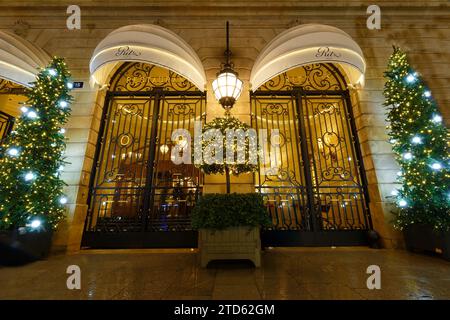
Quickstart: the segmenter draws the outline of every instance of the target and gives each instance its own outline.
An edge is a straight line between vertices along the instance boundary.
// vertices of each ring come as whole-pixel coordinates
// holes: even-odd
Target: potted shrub
[[[394,47],[394,52],[389,61],[389,68],[385,75],[387,79],[384,92],[386,99],[385,106],[389,109],[388,118],[390,125],[390,142],[401,170],[397,173],[400,187],[391,191],[397,206],[394,225],[397,229],[403,230],[406,247],[410,250],[432,251],[441,253],[445,259],[450,260],[450,209],[449,134],[430,91],[420,76],[409,64],[405,53]]]
[[[271,222],[264,204],[262,196],[256,193],[242,194],[232,194],[208,194],[201,197],[193,210],[192,217],[192,224],[194,228],[199,230],[199,240],[200,258],[202,267],[206,267],[209,261],[219,259],[248,259],[252,261],[256,267],[260,267],[260,254],[261,250],[260,231],[260,226],[269,226]]]
[[[258,167],[257,158],[257,150],[252,150],[252,147],[256,147],[257,139],[256,134],[252,134],[250,126],[233,117],[227,112],[225,117],[214,119],[203,128],[202,143],[200,150],[202,161],[196,164],[205,174],[226,174],[226,194],[209,194],[202,197],[194,209],[192,220],[193,227],[199,230],[199,246],[202,266],[206,266],[210,260],[219,259],[249,259],[254,262],[255,266],[260,266],[260,253],[261,247],[259,227],[270,222],[261,196],[256,194],[230,194],[231,187],[230,180],[230,174],[237,175],[256,171]]]
[[[67,200],[62,191],[64,184],[60,177],[65,162],[62,155],[65,149],[65,139],[60,126],[66,122],[70,114],[70,103],[72,98],[69,94],[71,87],[69,80],[70,75],[63,60],[59,58],[54,58],[46,69],[40,70],[32,89],[27,92],[28,101],[21,109],[23,113],[15,124],[14,129],[0,147],[0,264],[7,265],[21,264],[46,257],[50,250],[52,235],[53,231],[64,217],[65,210],[64,206]]]

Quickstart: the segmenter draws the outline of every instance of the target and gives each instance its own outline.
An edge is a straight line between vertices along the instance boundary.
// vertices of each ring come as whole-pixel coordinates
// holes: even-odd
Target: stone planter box
[[[0,231],[0,265],[23,265],[38,260],[46,258],[49,254],[52,242],[52,232],[30,232],[22,233],[17,230],[13,230],[9,231]]]
[[[261,263],[261,248],[260,231],[258,227],[234,227],[221,230],[199,229],[199,246],[201,265],[202,267],[206,267],[209,262],[213,260],[240,259],[247,259],[252,261],[256,267],[260,267]]]
[[[409,226],[405,228],[404,233],[404,238],[407,250],[414,252],[417,251],[422,252],[424,251],[441,253],[443,258],[448,261],[450,261],[450,232],[436,232],[432,227],[428,225],[418,224],[414,224]]]

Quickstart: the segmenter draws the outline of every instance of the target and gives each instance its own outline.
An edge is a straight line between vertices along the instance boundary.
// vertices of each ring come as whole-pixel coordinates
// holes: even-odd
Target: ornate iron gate
[[[82,245],[93,248],[172,247],[197,247],[197,236],[190,226],[190,213],[198,197],[202,191],[203,177],[200,171],[191,164],[175,165],[171,160],[171,150],[174,145],[171,138],[174,129],[188,129],[193,137],[195,120],[205,121],[205,95],[194,87],[189,81],[166,69],[140,63],[123,65],[114,77],[107,95],[97,148],[94,173],[92,174],[89,198],[89,208]],[[188,147],[187,141],[177,140],[175,143]]]
[[[267,207],[274,225],[263,232],[263,242],[266,246],[293,245],[353,245],[366,243],[366,231],[371,228],[366,177],[352,112],[350,98],[344,78],[336,67],[330,64],[315,64],[291,70],[269,81],[255,92],[251,92],[252,110],[252,124],[255,129],[278,129],[280,136],[277,168],[265,169],[261,168],[256,177],[256,190],[265,197]]]

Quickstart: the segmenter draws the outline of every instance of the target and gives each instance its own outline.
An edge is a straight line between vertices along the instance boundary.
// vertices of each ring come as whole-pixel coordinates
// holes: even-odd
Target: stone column
[[[69,253],[73,253],[79,251],[88,206],[87,201],[89,190],[89,185],[90,177],[97,141],[97,137],[101,119],[102,109],[104,98],[104,92],[90,87],[88,79],[84,79],[85,88],[72,90],[74,101],[72,105],[72,114],[66,126],[67,148],[65,154],[69,163],[65,167],[62,178],[67,184],[65,188],[65,192],[68,198],[67,211],[66,219],[59,227],[54,237],[53,251],[65,251]]]

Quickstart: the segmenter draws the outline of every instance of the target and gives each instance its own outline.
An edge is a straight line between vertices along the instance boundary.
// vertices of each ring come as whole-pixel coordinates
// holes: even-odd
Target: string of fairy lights
[[[385,75],[387,79],[384,92],[385,104],[388,108],[388,112],[390,142],[401,170],[397,174],[400,188],[392,190],[391,195],[396,198],[396,203],[399,209],[395,224],[400,229],[410,224],[417,223],[431,223],[436,229],[450,229],[450,179],[449,132],[443,122],[443,118],[431,93],[418,73],[410,66],[406,54],[396,47],[389,61],[389,67]]]
[[[70,105],[72,98],[69,93],[73,86],[67,66],[62,58],[54,58],[46,69],[40,70],[32,87],[27,93],[27,102],[21,109],[22,114],[15,124],[14,129],[4,142],[0,148],[0,229],[23,228],[30,228],[34,230],[56,228],[64,216],[65,210],[64,205],[69,201],[63,192],[64,183],[60,176],[64,169],[65,135],[65,130],[62,126],[66,123],[71,112]]]

